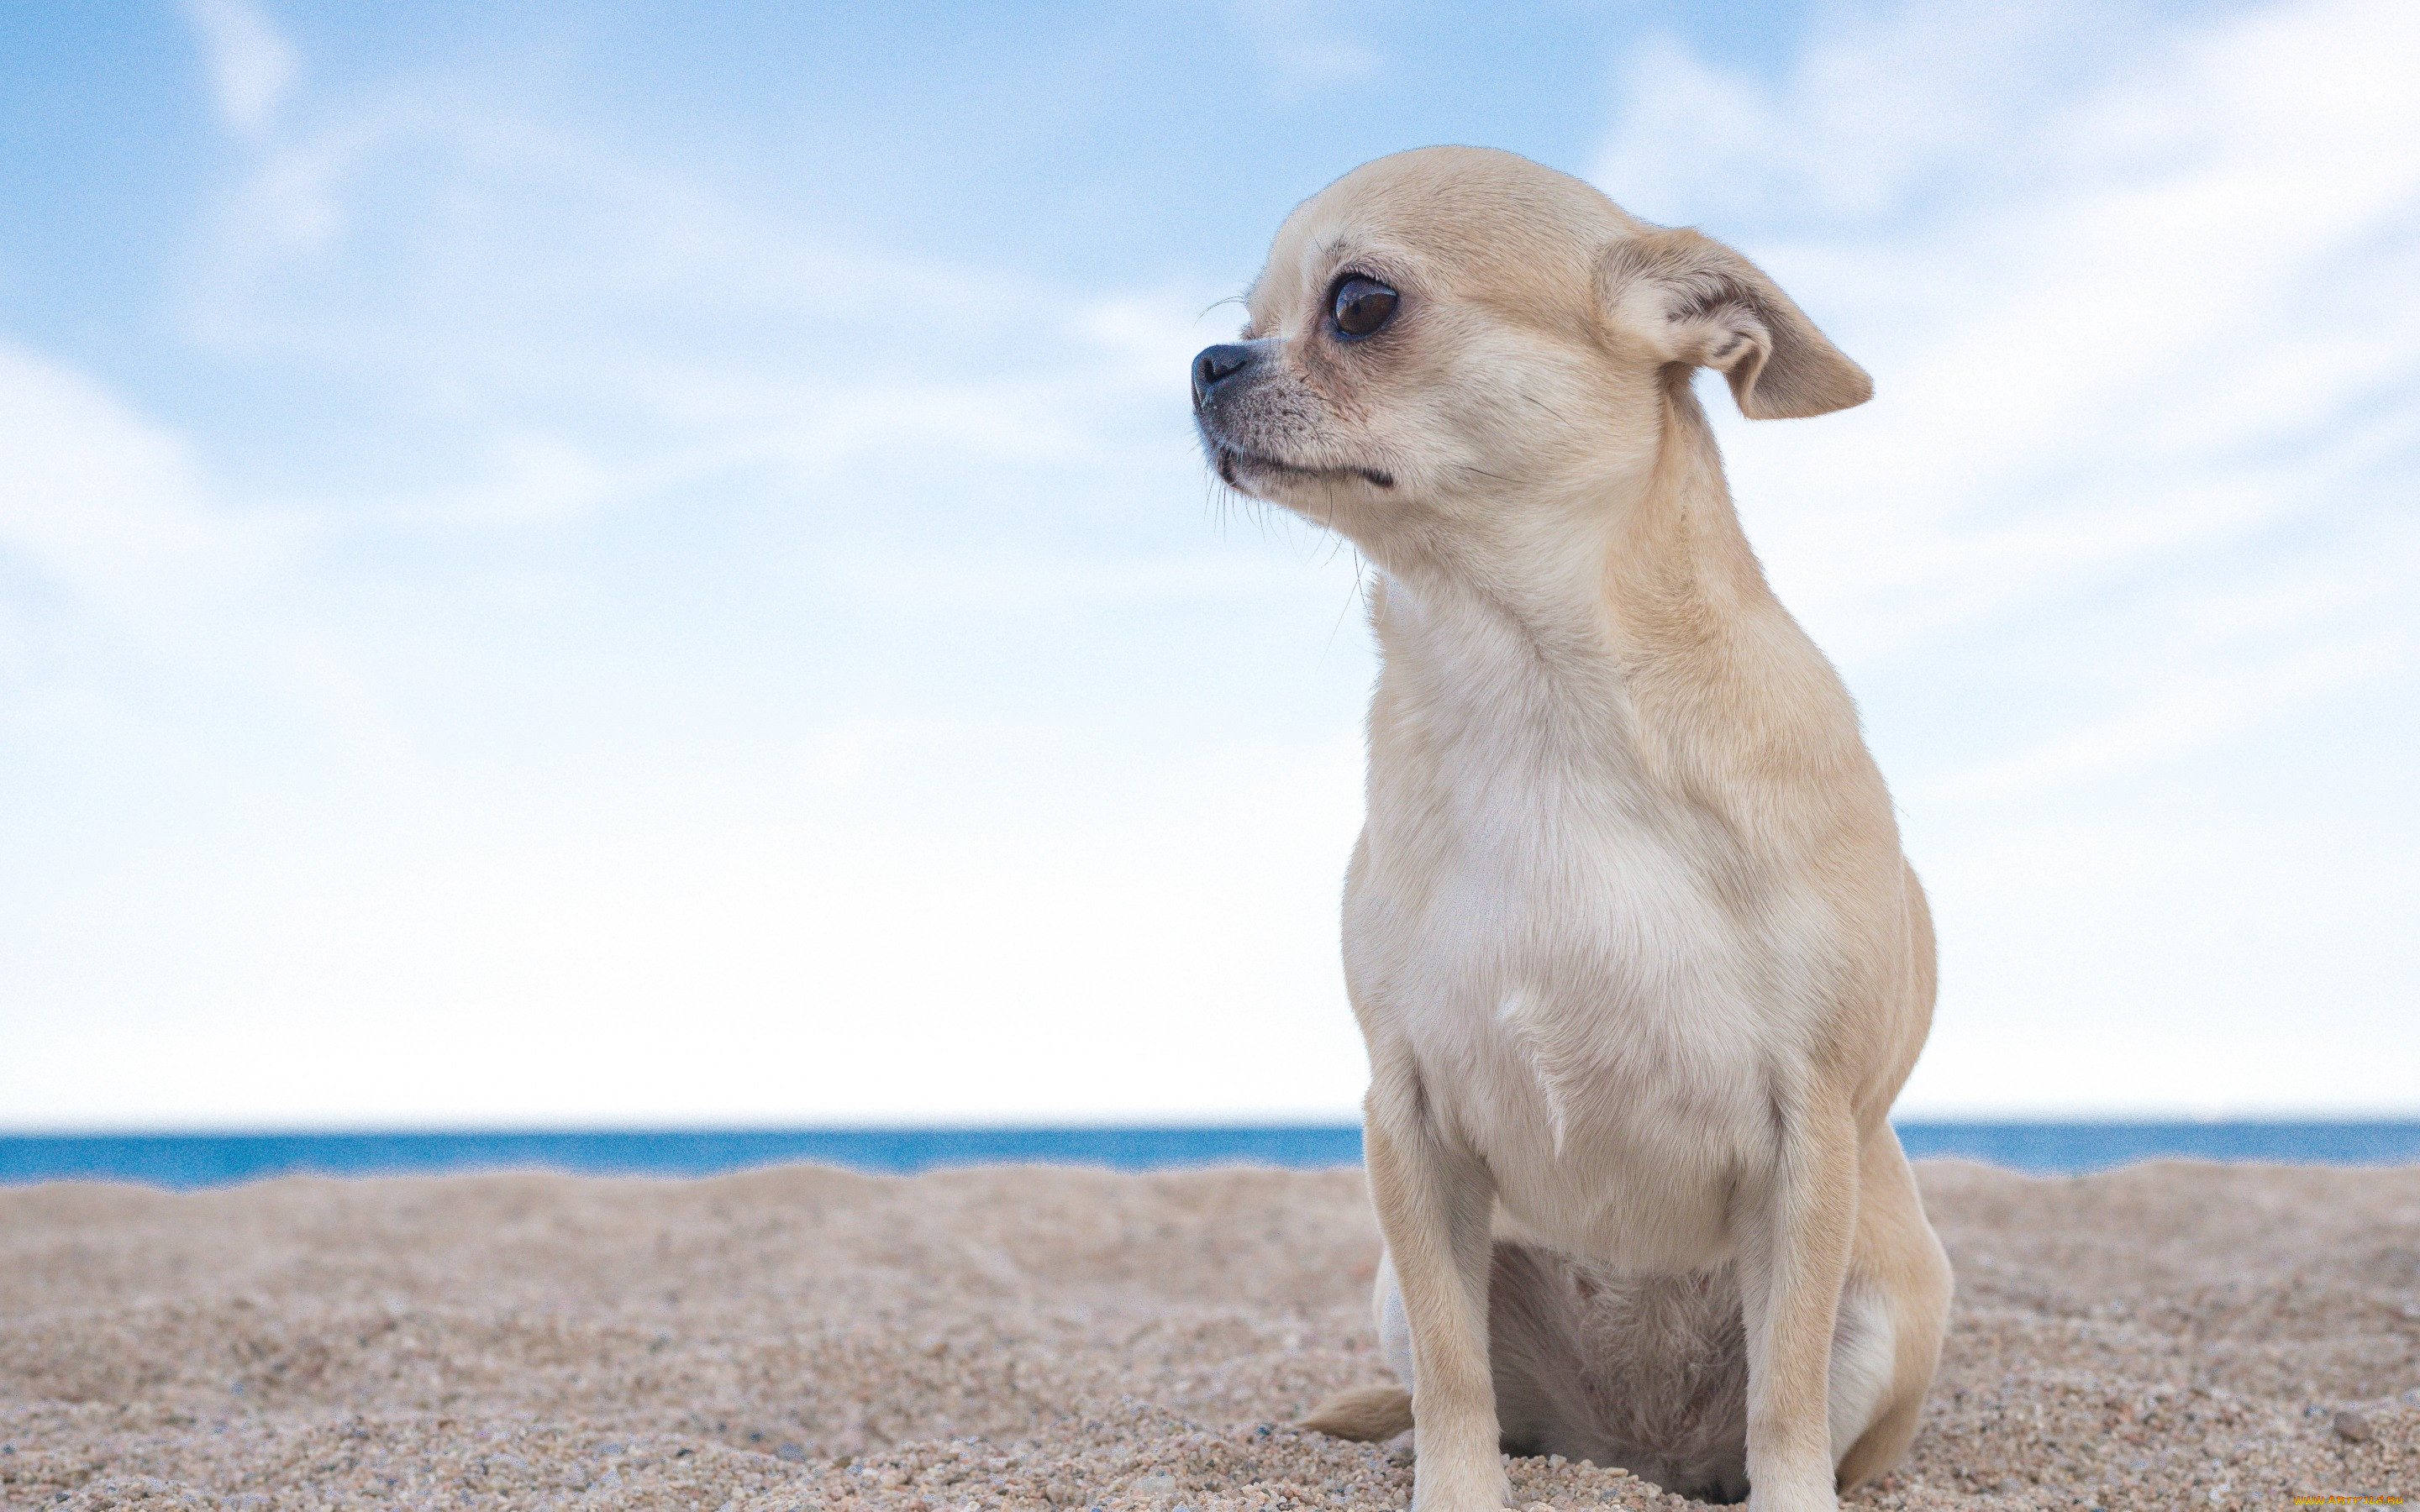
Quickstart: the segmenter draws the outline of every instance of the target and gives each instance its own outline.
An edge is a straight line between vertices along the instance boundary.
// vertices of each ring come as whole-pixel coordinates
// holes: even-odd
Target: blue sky
[[[1351,553],[1208,488],[1185,415],[1186,358],[1221,334],[1283,211],[1359,160],[1435,140],[1502,145],[1590,178],[1640,215],[1702,226],[1758,258],[1879,381],[1871,406],[1817,422],[1722,425],[1743,511],[1777,585],[1856,690],[1941,918],[1946,984],[1933,1042],[1902,1105],[1923,1113],[2410,1110],[2420,1105],[2420,809],[2409,778],[2420,698],[2420,21],[2389,2],[2194,7],[1547,6],[1521,11],[1288,6],[1007,8],[439,5],[401,9],[199,0],[184,7],[10,7],[0,42],[0,1122],[72,1124],[1270,1116],[1348,1111],[1363,1071],[1334,962],[1335,893],[1358,811],[1358,718],[1373,670]]]

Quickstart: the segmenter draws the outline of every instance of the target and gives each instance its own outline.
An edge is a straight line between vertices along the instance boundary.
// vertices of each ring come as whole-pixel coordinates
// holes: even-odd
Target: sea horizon
[[[822,1164],[880,1176],[999,1165],[1070,1165],[1135,1172],[1246,1165],[1307,1169],[1358,1166],[1361,1156],[1357,1121],[1068,1121],[1054,1123],[649,1124],[0,1130],[0,1187],[65,1180],[119,1182],[194,1191],[291,1176],[354,1178],[448,1176],[504,1171],[545,1171],[593,1177],[695,1179],[790,1164]],[[2039,1176],[2082,1175],[2156,1159],[2360,1167],[2420,1165],[2420,1116],[2353,1117],[1898,1119],[1892,1121],[1912,1159],[1964,1158]]]

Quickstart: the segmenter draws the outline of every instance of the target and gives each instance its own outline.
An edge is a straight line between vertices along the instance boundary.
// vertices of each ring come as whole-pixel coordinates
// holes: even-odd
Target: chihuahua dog
[[[1368,719],[1367,821],[1346,877],[1342,955],[1373,1077],[1364,1106],[1367,1178],[1386,1249],[1375,1302],[1382,1344],[1403,1384],[1344,1393],[1305,1426],[1364,1440],[1415,1428],[1418,1512],[1484,1512],[1507,1501],[1502,1451],[1583,1458],[1761,1512],[1837,1507],[1837,1491],[1895,1465],[1911,1441],[1940,1350],[1952,1278],[1886,1115],[1929,1031],[1936,967],[1927,901],[1902,855],[1891,803],[1838,675],[1771,592],[1738,521],[1693,375],[1715,368],[1749,418],[1811,417],[1866,401],[1871,382],[1746,258],[1697,232],[1643,224],[1580,181],[1500,151],[1438,147],[1370,162],[1299,207],[1280,229],[1239,340],[1202,351],[1191,372],[1198,429],[1219,478],[1348,538],[1375,571],[1370,611],[1384,665]]]

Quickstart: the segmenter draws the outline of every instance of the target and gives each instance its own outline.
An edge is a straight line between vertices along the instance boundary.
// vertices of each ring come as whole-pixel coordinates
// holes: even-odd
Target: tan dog
[[[1691,374],[1716,367],[1749,417],[1816,416],[1869,398],[1870,382],[1745,258],[1694,232],[1646,225],[1580,182],[1504,152],[1436,147],[1386,158],[1346,176],[1289,217],[1251,293],[1244,336],[1195,360],[1196,419],[1221,478],[1351,538],[1378,572],[1371,610],[1385,666],[1369,719],[1368,821],[1348,874],[1342,933],[1348,985],[1373,1065],[1365,1118],[1368,1178],[1388,1252],[1376,1300],[1384,1345],[1408,1389],[1369,1387],[1325,1405],[1308,1426],[1366,1439],[1417,1425],[1416,1507],[1432,1512],[1498,1507],[1509,1492],[1498,1448],[1585,1458],[1768,1512],[1822,1507],[1904,1454],[1938,1355],[1951,1277],[1885,1114],[1927,1035],[1935,983],[1931,921],[1851,701],[1831,666],[1772,594],[1738,522]]]

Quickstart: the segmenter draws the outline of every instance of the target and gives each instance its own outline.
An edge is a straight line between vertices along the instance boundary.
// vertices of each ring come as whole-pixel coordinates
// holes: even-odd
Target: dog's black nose
[[[1219,384],[1249,366],[1255,356],[1252,347],[1239,344],[1222,344],[1208,347],[1198,354],[1192,364],[1192,394],[1195,405],[1200,406]]]

